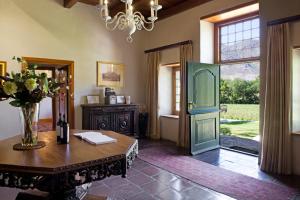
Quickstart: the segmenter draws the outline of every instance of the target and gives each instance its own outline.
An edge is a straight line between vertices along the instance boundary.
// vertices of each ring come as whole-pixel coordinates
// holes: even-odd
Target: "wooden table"
[[[93,145],[72,135],[71,134],[84,131],[72,130],[70,137],[70,144],[58,145],[56,142],[56,132],[49,132],[39,133],[39,140],[46,142],[46,147],[41,149],[26,151],[16,151],[12,148],[14,144],[20,142],[20,136],[10,138],[0,141],[0,186],[18,188],[25,190],[30,189],[36,189],[50,193],[48,199],[81,199],[83,193],[86,193],[86,188],[79,186],[95,181],[104,179],[112,175],[121,175],[126,178],[126,170],[132,163],[138,152],[138,147],[137,140],[111,131],[102,131],[102,133],[117,139],[116,143],[105,144],[101,145]]]

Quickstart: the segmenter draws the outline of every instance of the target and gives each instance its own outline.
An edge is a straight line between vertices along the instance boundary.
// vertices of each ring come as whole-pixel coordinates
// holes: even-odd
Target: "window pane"
[[[229,25],[228,27],[228,31],[229,35],[230,33],[234,33],[235,31],[235,25]]]
[[[222,27],[221,30],[221,35],[225,35],[228,34],[228,27],[226,26],[224,27]]]
[[[252,20],[252,28],[258,28],[259,26],[259,19],[256,19]]]
[[[259,23],[259,19],[251,19],[241,22],[237,22],[237,23],[224,26],[221,29],[222,34],[221,37],[221,44],[220,49],[221,61],[236,60],[247,58],[258,57],[259,55],[260,42],[259,40],[260,34]]]
[[[221,79],[230,80],[238,79],[249,80],[257,80],[255,79],[259,78],[260,68],[260,63],[257,61],[253,61],[255,62],[250,62],[235,64],[221,65]],[[234,74],[233,72],[234,70]]]
[[[229,36],[225,35],[221,37],[221,43],[223,44],[228,42],[228,37]]]
[[[251,28],[251,21],[246,21],[243,23],[243,27],[244,31],[246,30],[250,30]]]
[[[250,39],[251,37],[251,30],[250,30],[243,32],[243,39]]]
[[[243,23],[237,23],[236,26],[236,32],[239,32],[243,30]]]
[[[256,29],[252,29],[252,38],[259,38],[259,30],[257,27]]]

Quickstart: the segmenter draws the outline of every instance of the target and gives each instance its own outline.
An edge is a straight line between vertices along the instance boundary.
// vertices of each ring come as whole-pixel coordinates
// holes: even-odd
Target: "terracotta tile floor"
[[[180,199],[189,200],[193,199],[196,200],[228,200],[232,198],[208,189],[194,183],[190,181],[158,168],[139,159],[136,159],[131,169],[129,170],[127,179],[123,179],[119,177],[112,177],[98,182],[91,187],[90,193],[96,195],[108,196],[114,200],[152,200],[156,199],[167,200],[182,200]]]

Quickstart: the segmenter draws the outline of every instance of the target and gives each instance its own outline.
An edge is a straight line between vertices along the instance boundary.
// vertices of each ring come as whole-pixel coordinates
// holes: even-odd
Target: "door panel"
[[[187,110],[190,117],[190,124],[191,154],[195,155],[195,154],[199,153],[219,147],[219,89],[220,69],[219,65],[206,64],[194,63],[188,63],[187,68]]]
[[[191,153],[194,155],[219,147],[219,114],[220,113],[217,112],[213,113],[192,115],[191,116],[190,120],[191,124]]]
[[[219,111],[219,73],[220,75],[219,69],[219,65],[204,64],[196,63],[188,63],[187,76],[188,76],[187,81],[188,90],[187,99],[188,104],[187,107],[188,113],[193,114],[202,113],[215,112]]]

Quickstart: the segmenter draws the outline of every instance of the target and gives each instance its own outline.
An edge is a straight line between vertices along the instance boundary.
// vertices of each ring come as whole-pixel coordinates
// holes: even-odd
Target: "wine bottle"
[[[63,131],[63,121],[64,120],[60,119],[60,139],[62,144],[64,140]],[[61,115],[61,114],[60,113],[60,115]]]
[[[57,139],[57,143],[60,143],[61,141],[61,121],[62,123],[61,117],[61,113],[59,113],[59,118],[56,124],[56,129]]]
[[[63,115],[63,142],[64,144],[68,144],[69,142],[69,124],[67,123],[65,115]]]

